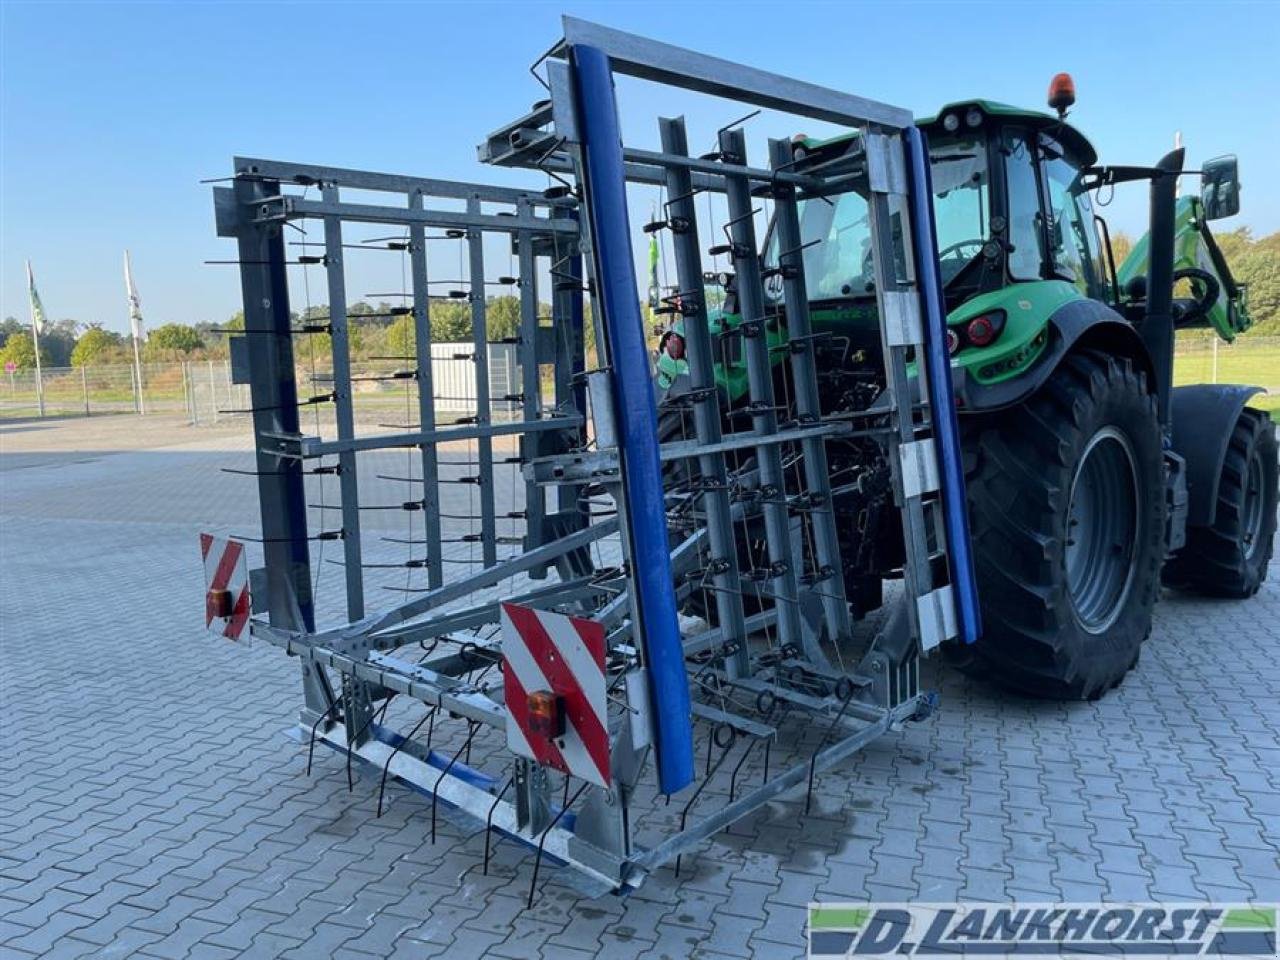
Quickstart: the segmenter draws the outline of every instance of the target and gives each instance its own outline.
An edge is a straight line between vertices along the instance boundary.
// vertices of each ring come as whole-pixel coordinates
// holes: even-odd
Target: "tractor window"
[[[1063,159],[1048,159],[1044,165],[1051,216],[1049,235],[1053,262],[1058,273],[1071,281],[1088,296],[1101,295],[1102,284],[1099,269],[1100,260],[1091,205],[1080,183],[1079,170]]]
[[[870,229],[867,200],[855,191],[828,197],[802,200],[799,205],[801,234],[806,247],[803,258],[809,300],[821,300],[867,295],[873,278]],[[766,267],[776,266],[778,259],[778,237],[771,223],[763,260]],[[765,292],[769,302],[778,303],[783,300],[783,283],[776,273],[765,282]]]
[[[987,218],[989,195],[985,144],[976,138],[950,142],[939,142],[931,146],[930,155],[939,264],[942,282],[946,285],[980,254],[988,236]]]
[[[1040,280],[1044,255],[1044,240],[1034,156],[1025,135],[1015,132],[1008,132],[1005,141],[1005,162],[1009,217],[1008,238],[1010,247],[1008,264],[1011,277],[1016,280]]]

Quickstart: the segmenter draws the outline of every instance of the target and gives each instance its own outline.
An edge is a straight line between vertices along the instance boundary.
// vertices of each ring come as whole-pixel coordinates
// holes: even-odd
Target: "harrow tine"
[[[534,867],[527,904],[527,909],[532,909],[538,876],[546,839],[550,832],[590,784],[584,781],[572,797],[569,802],[565,804],[548,825],[541,833],[535,857]]]
[[[421,718],[404,738],[401,743],[394,748],[383,767],[379,788],[376,818],[380,818],[382,814],[384,796],[390,764],[399,751],[411,740],[425,722],[432,717],[439,708],[439,705],[435,705]]]

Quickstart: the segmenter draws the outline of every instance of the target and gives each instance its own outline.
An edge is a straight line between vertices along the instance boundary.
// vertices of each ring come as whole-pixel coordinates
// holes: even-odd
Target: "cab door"
[[[1111,298],[1092,203],[1084,186],[1081,170],[1056,142],[1047,137],[1040,137],[1039,148],[1043,204],[1048,248],[1048,267],[1054,277],[1071,282],[1087,297],[1105,302]]]

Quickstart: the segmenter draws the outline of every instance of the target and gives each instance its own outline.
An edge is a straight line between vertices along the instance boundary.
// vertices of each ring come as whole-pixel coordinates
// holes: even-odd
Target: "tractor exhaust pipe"
[[[1175,211],[1178,176],[1183,169],[1184,149],[1180,147],[1165,155],[1156,166],[1153,173],[1150,191],[1149,269],[1147,280],[1147,311],[1140,333],[1154,365],[1160,423],[1167,433],[1170,422],[1170,405],[1174,343],[1174,326],[1172,314],[1175,229]]]

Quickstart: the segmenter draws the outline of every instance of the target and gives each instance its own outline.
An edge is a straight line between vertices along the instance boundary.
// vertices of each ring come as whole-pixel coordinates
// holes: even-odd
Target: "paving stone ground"
[[[105,417],[98,421],[9,425],[0,434],[0,957],[336,957],[671,958],[792,957],[803,953],[804,907],[812,900],[1280,900],[1280,568],[1255,599],[1237,604],[1166,593],[1139,666],[1121,688],[1092,704],[1026,702],[932,665],[926,679],[941,692],[941,712],[884,739],[818,781],[813,809],[806,818],[801,795],[778,800],[685,859],[679,880],[665,868],[630,898],[585,899],[549,870],[533,910],[525,910],[530,859],[504,843],[488,876],[481,875],[482,842],[446,821],[431,844],[428,803],[397,790],[384,817],[375,819],[376,783],[362,778],[349,794],[340,758],[322,757],[308,780],[302,750],[281,734],[297,718],[297,664],[270,647],[237,648],[204,635],[196,531],[255,532],[253,481],[218,472],[245,459],[243,430],[196,431],[171,422]]]

